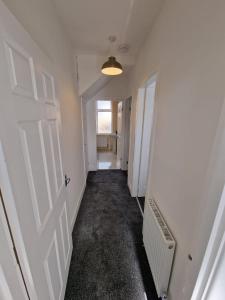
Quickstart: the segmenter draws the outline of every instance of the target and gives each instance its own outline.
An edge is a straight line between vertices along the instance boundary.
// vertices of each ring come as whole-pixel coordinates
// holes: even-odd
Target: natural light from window
[[[97,103],[97,134],[108,134],[112,133],[112,105],[111,101],[103,100],[98,100]]]

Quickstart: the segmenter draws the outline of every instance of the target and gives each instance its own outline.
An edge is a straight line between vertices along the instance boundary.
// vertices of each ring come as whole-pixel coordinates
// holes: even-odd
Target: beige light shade
[[[116,61],[116,58],[112,56],[110,56],[107,62],[104,63],[101,70],[103,74],[111,76],[114,76],[119,75],[123,73],[123,69],[120,63]]]

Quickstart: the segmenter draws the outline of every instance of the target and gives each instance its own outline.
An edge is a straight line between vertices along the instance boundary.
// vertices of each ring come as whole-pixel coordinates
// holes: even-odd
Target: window
[[[97,133],[100,134],[108,134],[112,133],[112,108],[111,101],[102,100],[98,100],[97,103]]]
[[[110,110],[111,112],[111,101],[100,100],[98,101],[97,102],[97,109],[100,110]]]

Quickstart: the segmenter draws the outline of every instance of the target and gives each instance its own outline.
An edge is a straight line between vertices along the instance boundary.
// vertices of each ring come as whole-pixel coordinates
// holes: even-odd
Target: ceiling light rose
[[[104,63],[101,70],[103,74],[110,76],[114,76],[119,75],[123,73],[123,69],[120,63],[115,60],[117,59],[113,56],[110,56],[108,59],[108,61]]]

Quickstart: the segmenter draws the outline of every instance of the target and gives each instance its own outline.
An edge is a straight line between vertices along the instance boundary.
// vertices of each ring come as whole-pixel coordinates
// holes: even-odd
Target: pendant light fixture
[[[121,64],[118,62],[114,56],[109,56],[108,60],[103,64],[101,71],[104,75],[113,76],[119,75],[123,73],[123,69]],[[109,40],[111,44],[115,42],[116,41],[116,37],[115,36],[111,36],[110,35]]]

